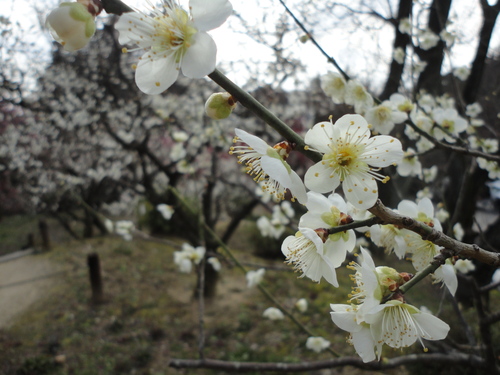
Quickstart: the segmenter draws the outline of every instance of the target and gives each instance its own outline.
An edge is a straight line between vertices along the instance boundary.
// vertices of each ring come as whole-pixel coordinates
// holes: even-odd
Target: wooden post
[[[50,250],[51,246],[49,234],[47,222],[44,220],[40,220],[39,223],[39,228],[42,239],[42,249],[46,251]]]
[[[92,303],[97,304],[102,303],[104,299],[103,296],[103,287],[99,257],[97,253],[92,253],[87,256],[87,262],[89,269],[89,274],[92,292]]]
[[[35,246],[35,234],[32,232],[28,234],[27,245],[26,244],[26,249],[33,249]]]

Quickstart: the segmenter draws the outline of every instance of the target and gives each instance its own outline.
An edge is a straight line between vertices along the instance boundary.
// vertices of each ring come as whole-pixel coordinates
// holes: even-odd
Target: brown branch
[[[500,253],[496,253],[487,251],[474,244],[467,244],[456,240],[414,219],[398,214],[392,210],[384,206],[379,199],[377,202],[369,211],[382,220],[384,224],[391,224],[408,229],[420,235],[422,239],[430,241],[439,246],[441,246],[452,251],[454,256],[460,255],[461,257],[474,259],[493,266],[500,266]]]
[[[170,367],[177,368],[200,368],[227,371],[235,373],[254,371],[262,372],[269,371],[289,373],[292,372],[302,372],[348,366],[352,366],[364,370],[385,370],[413,363],[434,363],[448,364],[451,366],[467,366],[487,369],[493,373],[499,373],[498,369],[492,368],[488,368],[485,360],[478,356],[460,353],[451,353],[447,354],[433,353],[427,354],[413,354],[390,359],[385,359],[379,362],[374,361],[365,364],[359,357],[344,357],[330,360],[293,363],[271,363],[249,362],[234,362],[211,359],[200,360],[172,359],[169,364]]]

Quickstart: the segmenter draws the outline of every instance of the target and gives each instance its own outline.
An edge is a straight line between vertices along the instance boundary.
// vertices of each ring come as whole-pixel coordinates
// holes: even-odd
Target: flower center
[[[191,46],[193,37],[197,31],[189,17],[188,13],[179,7],[174,6],[165,8],[166,13],[154,17],[155,22],[154,27],[156,32],[153,36],[153,43],[150,50],[154,53],[159,53],[167,51],[171,51],[175,53],[176,63],[179,63],[189,47]]]
[[[323,160],[329,167],[333,169],[333,173],[340,175],[340,180],[343,181],[346,177],[352,173],[354,169],[360,167],[359,156],[361,150],[356,146],[358,145],[352,143],[344,144],[339,145],[335,143],[331,145],[332,153],[324,155]]]
[[[380,122],[384,122],[391,118],[391,112],[392,112],[390,108],[385,106],[379,106],[376,111],[376,115],[378,119]]]

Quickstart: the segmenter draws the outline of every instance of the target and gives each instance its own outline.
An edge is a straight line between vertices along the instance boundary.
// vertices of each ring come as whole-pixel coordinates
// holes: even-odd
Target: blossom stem
[[[296,146],[296,150],[300,152],[315,162],[319,162],[322,158],[321,154],[313,151],[304,149],[306,146],[303,139],[288,126],[247,92],[242,89],[223,74],[223,73],[216,69],[216,70],[207,76],[228,92],[243,105],[274,129],[288,141],[294,143]]]
[[[329,235],[349,230],[367,226],[370,226],[383,223],[382,222],[382,220],[376,216],[374,216],[365,220],[355,221],[351,223],[330,228],[327,229]]]

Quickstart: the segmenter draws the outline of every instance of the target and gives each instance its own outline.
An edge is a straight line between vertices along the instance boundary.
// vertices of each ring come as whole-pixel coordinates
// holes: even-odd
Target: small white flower
[[[404,155],[403,159],[397,166],[397,173],[404,177],[412,176],[421,177],[422,175],[422,167],[420,162],[416,153],[412,148],[408,148]]]
[[[311,350],[317,353],[319,353],[329,347],[331,343],[327,340],[321,337],[312,337],[312,336],[307,339],[306,343],[306,347]]]
[[[326,242],[328,234],[325,229],[315,230],[308,228],[300,228],[295,236],[288,236],[284,241],[281,248],[282,252],[285,255],[287,264],[293,264],[295,270],[302,272],[301,278],[306,276],[312,280],[318,282],[324,277],[333,286],[338,287],[335,268],[324,254],[324,242]]]
[[[427,169],[424,168],[422,171],[424,180],[424,182],[429,183],[433,181],[434,181],[437,176],[438,169],[435,165]]]
[[[277,308],[273,307],[268,307],[263,313],[263,317],[264,317],[271,320],[281,320],[285,317],[282,311]]]
[[[407,347],[415,343],[418,339],[425,349],[422,339],[431,340],[440,340],[446,337],[450,328],[445,322],[430,314],[422,312],[414,306],[395,300],[393,300],[373,308],[370,312],[365,315],[365,320],[370,325],[370,329],[373,339],[377,344],[378,352],[380,358],[382,343],[394,348],[402,348]]]
[[[419,47],[423,49],[424,50],[428,50],[436,46],[440,40],[440,37],[434,33],[430,30],[427,30],[429,29],[419,32],[418,36],[419,42]]]
[[[135,227],[133,223],[133,222],[126,220],[123,220],[115,222],[115,233],[121,236],[124,240],[129,241],[132,239],[132,232],[134,231]]]
[[[372,96],[368,93],[363,85],[359,81],[355,80],[351,80],[347,83],[344,100],[346,104],[354,106],[355,112],[359,114],[363,114],[369,109],[373,106],[374,101]]]
[[[308,303],[306,299],[304,298],[300,298],[302,299],[297,300],[295,304],[295,307],[302,313],[306,312],[308,308]]]
[[[305,143],[324,155],[322,160],[308,169],[305,176],[305,185],[314,192],[325,193],[333,191],[342,183],[343,192],[347,199],[357,208],[368,209],[374,205],[378,197],[378,188],[376,180],[387,182],[388,178],[378,173],[379,169],[401,161],[403,154],[401,142],[395,138],[385,135],[370,137],[370,131],[367,121],[359,115],[345,115],[334,123],[328,122],[322,122],[317,124],[305,134]]]
[[[462,81],[466,81],[470,74],[470,69],[464,66],[460,67],[459,67],[453,70],[453,75]]]
[[[453,227],[453,234],[455,238],[459,241],[462,241],[464,234],[465,234],[462,226],[458,221]]]
[[[206,251],[205,248],[200,246],[195,248],[187,243],[184,243],[181,251],[174,252],[174,262],[179,268],[180,272],[186,273],[190,273],[192,269],[192,263],[198,265],[204,257]]]
[[[438,108],[433,111],[433,118],[436,123],[440,125],[441,128],[433,128],[433,134],[436,139],[440,140],[444,139],[451,143],[455,143],[456,141],[454,137],[458,136],[462,132],[466,130],[468,125],[467,121],[459,115],[456,109],[450,108],[445,109],[441,108]]]
[[[443,223],[449,219],[450,214],[443,208],[439,208],[441,209],[437,210],[436,215],[435,215],[438,220]]]
[[[391,101],[383,101],[380,105],[373,107],[366,112],[365,117],[369,124],[373,125],[375,130],[382,134],[388,134],[391,132],[395,125],[405,121],[408,117],[407,113],[400,111],[395,104]]]
[[[470,272],[475,270],[475,266],[473,262],[467,259],[459,259],[455,262],[454,266],[457,271],[463,274],[466,274]]]
[[[174,210],[172,206],[165,204],[158,204],[156,208],[160,213],[165,220],[170,220],[174,212]]]
[[[246,275],[247,283],[247,288],[251,288],[257,285],[261,282],[263,278],[265,273],[265,269],[264,268],[260,268],[260,269],[253,271],[255,270],[248,271]]]
[[[189,139],[189,135],[186,132],[182,131],[176,131],[172,132],[172,139],[176,142],[184,142],[188,140]]]
[[[216,62],[216,53],[217,49],[214,40],[205,32],[221,26],[232,12],[232,4],[226,0],[189,0],[189,14],[181,8],[177,0],[164,0],[160,7],[151,6],[151,15],[131,12],[122,15],[115,26],[119,33],[119,43],[123,45],[128,44],[135,44],[140,49],[145,50],[136,68],[135,80],[140,90],[147,94],[160,94],[171,86],[176,80],[180,70],[189,78],[201,78],[214,71]]]
[[[399,23],[398,28],[401,33],[411,35],[412,26],[409,18],[404,18],[399,21]]]
[[[212,267],[216,272],[218,272],[220,271],[222,266],[218,258],[214,257],[209,257],[207,260],[207,261]]]
[[[444,29],[439,34],[442,40],[446,43],[447,47],[451,47],[455,41],[456,38],[455,35],[450,32],[449,32]]]
[[[405,60],[406,54],[404,49],[400,47],[399,47],[395,49],[393,53],[393,59],[399,64],[403,64]]]
[[[233,146],[230,150],[230,154],[238,154],[239,163],[246,163],[248,175],[255,176],[254,180],[262,184],[263,188],[282,201],[288,188],[291,192],[293,197],[297,198],[299,202],[305,204],[307,200],[306,190],[302,181],[295,171],[294,172],[285,160],[291,150],[291,148],[288,142],[280,142],[272,148],[263,140],[240,129],[235,129],[236,136],[234,142],[238,142],[238,138],[249,146]]]
[[[345,80],[341,74],[331,72],[321,77],[321,87],[327,96],[331,97],[332,101],[337,104],[344,103],[345,98],[346,84]]]

